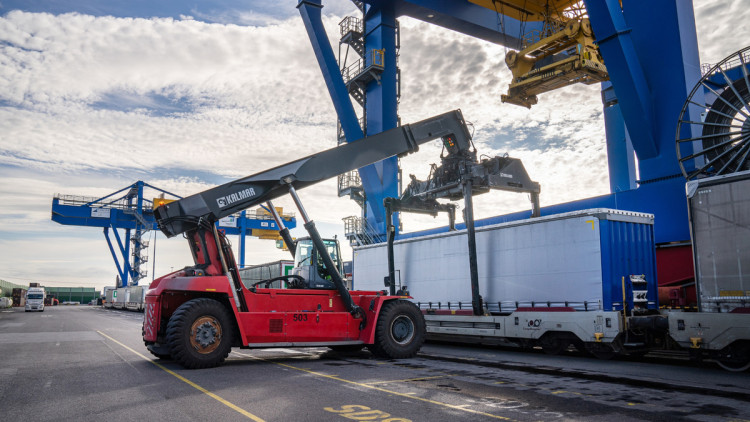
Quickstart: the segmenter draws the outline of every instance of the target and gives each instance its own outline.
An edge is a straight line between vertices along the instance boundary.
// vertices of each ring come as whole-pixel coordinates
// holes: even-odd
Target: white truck
[[[26,293],[25,312],[38,311],[43,312],[44,310],[45,291],[43,287],[30,287]]]

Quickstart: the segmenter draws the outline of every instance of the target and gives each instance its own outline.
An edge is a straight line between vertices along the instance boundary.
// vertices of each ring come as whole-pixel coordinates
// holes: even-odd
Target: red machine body
[[[366,345],[374,343],[374,324],[367,324],[361,329],[361,319],[356,319],[346,310],[337,290],[281,289],[242,289],[249,312],[240,312],[234,305],[233,290],[226,276],[187,277],[183,270],[155,280],[147,293],[144,323],[144,341],[149,342],[165,343],[161,339],[166,333],[166,326],[163,322],[181,305],[191,299],[202,297],[209,297],[221,303],[232,312],[237,322],[237,340],[233,346],[248,347],[279,347],[359,344]],[[399,296],[386,296],[374,291],[351,291],[352,300],[365,311],[366,321],[376,321],[384,302],[404,298]]]

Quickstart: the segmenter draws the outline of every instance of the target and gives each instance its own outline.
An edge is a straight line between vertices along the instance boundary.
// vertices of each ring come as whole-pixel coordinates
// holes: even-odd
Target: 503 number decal
[[[303,313],[299,314],[293,314],[293,316],[292,318],[294,322],[298,322],[307,321],[308,319],[308,315],[306,314]]]

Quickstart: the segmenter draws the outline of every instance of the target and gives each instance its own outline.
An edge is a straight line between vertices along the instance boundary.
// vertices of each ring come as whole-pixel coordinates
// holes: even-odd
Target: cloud
[[[737,51],[748,46],[748,35],[750,31],[750,21],[748,17],[748,5],[746,0],[724,0],[720,1],[696,0],[693,3],[700,55],[702,63],[715,64]]]
[[[5,61],[0,68],[0,118],[0,164],[78,171],[84,169],[146,169],[181,168],[215,172],[227,176],[241,176],[266,168],[269,163],[281,163],[334,145],[335,116],[318,71],[303,27],[295,20],[265,27],[245,27],[163,19],[127,19],[69,14],[60,16],[11,12],[0,23]],[[96,159],[91,159],[91,151],[96,151]]]

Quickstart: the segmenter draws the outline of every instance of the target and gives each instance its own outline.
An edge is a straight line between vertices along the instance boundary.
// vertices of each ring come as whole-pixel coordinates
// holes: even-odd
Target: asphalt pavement
[[[478,421],[489,420],[524,421],[614,421],[657,420],[733,421],[750,420],[750,373],[730,373],[711,366],[697,366],[693,364],[623,360],[603,361],[578,355],[554,356],[490,347],[477,347],[429,343],[416,358],[403,360],[379,360],[366,351],[342,355],[323,348],[233,350],[225,364],[215,369],[187,370],[171,361],[155,359],[144,347],[140,335],[143,314],[88,306],[50,306],[42,313],[26,313],[21,309],[0,310],[0,414],[3,420],[76,421],[190,420],[211,421],[253,420],[258,421]]]

